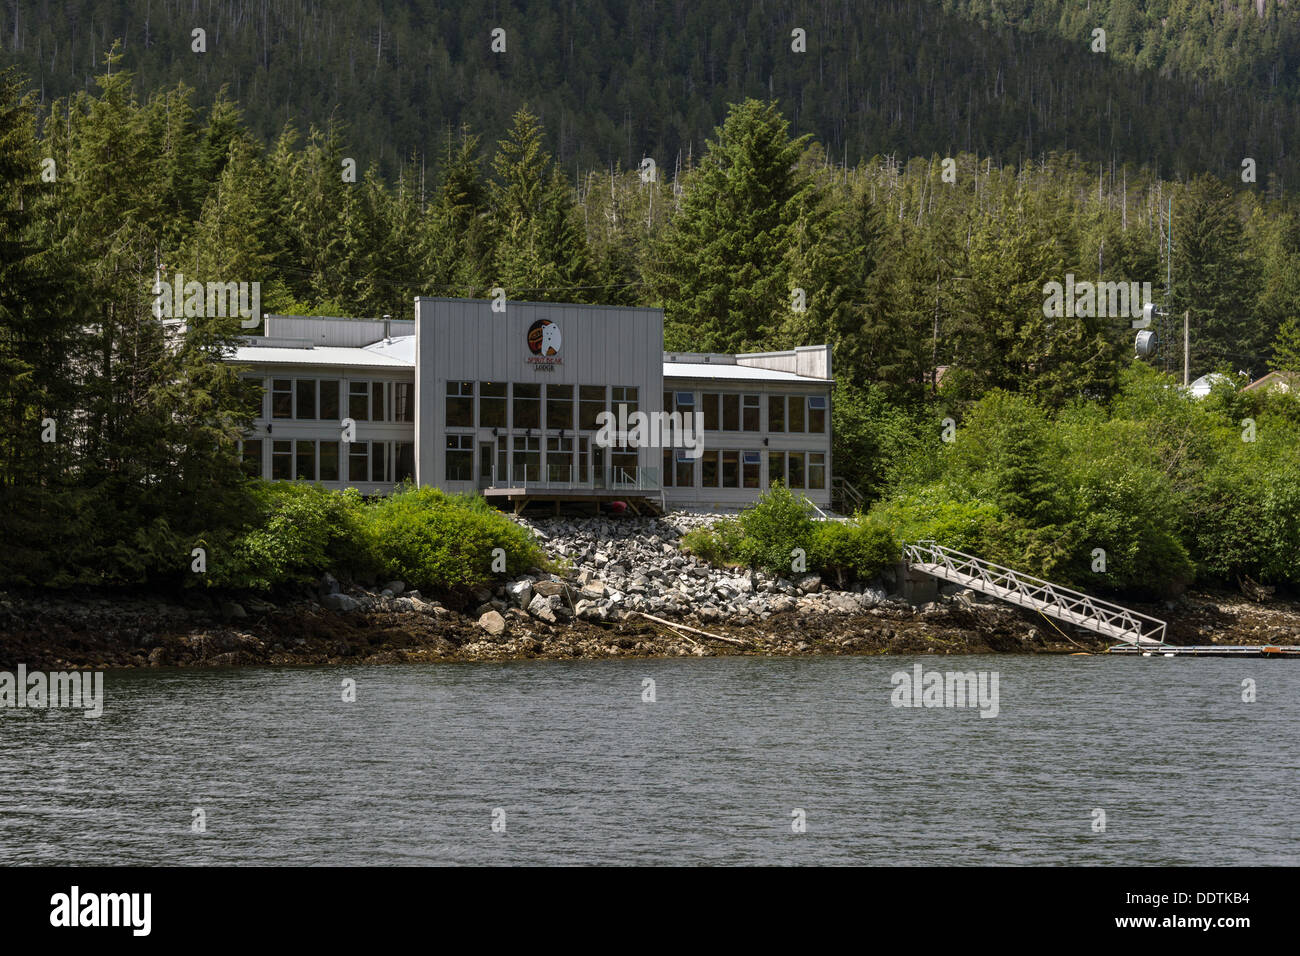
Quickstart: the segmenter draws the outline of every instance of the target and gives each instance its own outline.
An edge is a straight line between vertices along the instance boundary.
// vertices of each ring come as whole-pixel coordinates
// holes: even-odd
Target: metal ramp
[[[1106,637],[1131,645],[1164,646],[1166,623],[1115,604],[984,560],[926,540],[903,545],[903,555],[909,566],[937,578],[967,587],[1015,605],[1036,610],[1048,617],[1084,628]]]

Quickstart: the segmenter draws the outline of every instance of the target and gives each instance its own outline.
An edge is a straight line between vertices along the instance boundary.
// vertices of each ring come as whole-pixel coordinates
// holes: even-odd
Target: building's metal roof
[[[663,366],[664,379],[673,378],[705,379],[766,382],[782,382],[812,384],[831,384],[832,380],[803,376],[790,372],[741,365],[702,363],[673,363],[665,362]]]
[[[266,364],[343,367],[394,368],[412,369],[415,362],[365,348],[321,346],[310,348],[255,346],[244,346],[236,348],[231,361],[241,364],[261,365]]]

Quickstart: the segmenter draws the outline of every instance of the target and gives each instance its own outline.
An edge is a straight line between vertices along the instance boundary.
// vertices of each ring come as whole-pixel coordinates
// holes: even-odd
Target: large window
[[[805,432],[805,410],[806,400],[804,396],[794,395],[789,397],[788,414],[788,432]]]
[[[760,487],[761,454],[757,451],[745,451],[742,455],[743,487],[756,489]]]
[[[392,480],[391,463],[389,456],[389,442],[373,441],[371,445],[371,480],[375,482],[388,482]]]
[[[695,487],[695,473],[696,459],[690,458],[687,451],[678,449],[675,453],[675,483],[677,487]]]
[[[354,483],[369,481],[369,457],[370,453],[369,442],[353,442],[348,447],[348,481]]]
[[[513,428],[517,430],[541,427],[540,402],[541,385],[537,383],[515,383],[513,387]]]
[[[722,486],[726,488],[740,488],[740,452],[735,450],[724,450],[722,454]]]
[[[539,482],[541,468],[540,439],[536,437],[521,436],[517,435],[513,437],[514,447],[514,455],[512,479],[515,484],[526,482]]]
[[[479,387],[479,406],[480,427],[487,428],[497,427],[503,429],[507,427],[507,383],[501,382],[480,382]]]
[[[606,391],[605,386],[599,386],[581,385],[579,389],[579,428],[583,430],[595,430],[599,428],[598,415],[606,410]]]
[[[789,487],[793,489],[805,489],[805,454],[801,452],[790,452],[788,455]]]
[[[473,480],[473,435],[447,435],[446,440],[446,453],[445,480],[466,482]]]
[[[370,390],[369,383],[364,381],[350,381],[349,388],[348,417],[358,422],[370,420]]]
[[[773,432],[785,432],[785,395],[768,395],[768,431]]]
[[[786,479],[785,468],[785,453],[777,451],[771,451],[768,456],[768,478],[769,486],[778,482],[785,484]]]
[[[827,400],[825,396],[811,396],[807,398],[808,406],[808,432],[824,433],[826,429]]]
[[[310,420],[316,419],[316,395],[317,381],[313,379],[296,379],[296,392],[297,404],[295,418],[299,419]]]
[[[719,411],[720,395],[716,393],[702,393],[702,410],[704,414],[704,429],[712,431],[719,430]]]
[[[377,422],[381,422],[386,420],[386,405],[385,401],[386,383],[377,381],[372,383],[371,419]]]
[[[445,421],[446,427],[474,428],[474,383],[466,381],[448,381],[446,388],[446,408]]]
[[[291,419],[293,415],[293,381],[289,379],[274,379],[272,383],[272,419]]]
[[[272,472],[271,476],[273,480],[292,480],[294,476],[293,442],[286,440],[277,440],[272,442]]]
[[[574,418],[573,401],[573,385],[567,385],[547,384],[545,388],[546,410],[546,428],[550,430],[572,430]]]
[[[760,395],[743,395],[742,427],[744,431],[756,432],[760,430]]]
[[[626,414],[630,417],[638,408],[638,401],[639,389],[635,387],[617,387],[612,387],[612,398],[611,403],[614,414],[619,415],[621,405],[627,405]]]
[[[319,480],[323,482],[337,482],[340,478],[340,443],[336,441],[321,441],[319,445]]]
[[[740,395],[726,392],[722,397],[722,429],[728,431],[738,431],[740,427]]]
[[[316,464],[316,446],[314,441],[299,440],[295,442],[296,447],[295,464],[295,478],[298,480],[317,481]]]
[[[323,380],[319,382],[320,392],[320,401],[319,418],[324,421],[338,421],[340,417],[340,382],[336,380]]]
[[[811,452],[808,457],[807,488],[820,490],[826,488],[826,474],[825,453]]]
[[[396,442],[395,447],[395,465],[394,482],[401,482],[414,479],[415,475],[414,448],[414,442]]]
[[[710,488],[719,487],[719,452],[715,450],[705,450],[700,457],[701,469],[701,484],[705,487]]]
[[[577,479],[572,470],[573,466],[573,438],[548,437],[546,462],[547,480],[553,482],[569,482]]]
[[[414,421],[414,384],[405,382],[394,383],[393,421],[408,423]]]
[[[262,477],[262,439],[246,439],[242,442],[241,457],[241,462],[244,472],[251,477]]]

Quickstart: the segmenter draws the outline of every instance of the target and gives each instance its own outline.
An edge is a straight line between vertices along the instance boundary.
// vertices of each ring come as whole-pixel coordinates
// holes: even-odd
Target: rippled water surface
[[[0,710],[0,862],[70,864],[760,863],[1293,864],[1300,862],[1300,661],[1006,656],[975,657],[744,658],[320,668],[108,672],[101,720],[66,711]],[[998,672],[999,716],[982,719],[977,709],[891,707],[891,675],[919,662],[927,669]],[[341,701],[344,677],[358,684],[355,703]],[[1255,680],[1257,701],[1242,702],[1242,681]],[[205,811],[206,832],[191,832],[194,809]],[[806,833],[792,832],[795,810],[806,815]],[[654,680],[655,702],[642,701],[646,678]],[[1093,832],[1098,810],[1105,811],[1105,832]]]

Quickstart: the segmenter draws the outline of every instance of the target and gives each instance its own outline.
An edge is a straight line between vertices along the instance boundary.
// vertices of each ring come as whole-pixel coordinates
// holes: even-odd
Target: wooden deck
[[[515,514],[520,514],[529,506],[553,505],[555,514],[559,514],[563,505],[589,505],[594,513],[600,514],[601,505],[617,501],[626,503],[629,514],[656,516],[664,513],[662,494],[661,490],[596,488],[495,487],[480,490],[484,497],[492,504],[510,504]]]

